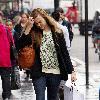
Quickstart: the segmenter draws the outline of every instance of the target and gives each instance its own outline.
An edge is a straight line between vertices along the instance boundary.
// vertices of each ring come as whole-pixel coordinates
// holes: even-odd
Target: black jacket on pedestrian
[[[69,36],[70,41],[72,41],[74,35],[72,31],[72,28],[71,23],[65,20],[63,20],[62,25],[67,27],[68,28]]]
[[[67,49],[66,44],[64,37],[65,36],[61,33],[55,33],[57,32],[53,33],[52,31],[52,35],[56,50],[57,54],[58,61],[61,75],[61,79],[63,80],[67,80],[68,78],[68,74],[71,74],[73,70],[73,65],[72,65],[70,57]],[[35,58],[35,62],[31,70],[31,72],[33,80],[39,78],[43,75],[42,70],[42,65],[40,57],[40,47],[35,47],[34,45],[35,49],[35,53],[36,51],[35,55],[36,53]]]
[[[31,34],[25,35],[26,34],[22,34],[23,27],[22,27],[20,23],[16,25],[14,29],[15,30],[14,37],[15,44],[17,51],[18,51],[26,46],[33,44],[32,43]]]

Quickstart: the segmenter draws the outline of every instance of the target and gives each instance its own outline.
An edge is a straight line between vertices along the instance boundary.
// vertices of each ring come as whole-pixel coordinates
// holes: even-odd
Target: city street
[[[75,65],[76,65],[75,70],[76,68],[77,80],[76,82],[77,88],[83,95],[84,93],[84,97],[85,99],[83,100],[98,100],[98,96],[100,81],[99,72],[100,74],[100,62],[99,62],[97,54],[95,54],[94,49],[92,43],[91,37],[89,35],[89,77],[90,75],[89,80],[89,89],[86,89],[85,80],[85,62],[84,64],[85,58],[85,37],[80,35],[79,36],[79,32],[77,26],[74,26],[74,38],[72,44],[72,46],[70,54]],[[21,89],[17,90],[12,90],[12,94],[13,94],[10,100],[36,100],[34,88],[32,85],[32,84],[31,80],[28,81],[24,79],[25,77],[25,75],[23,71],[20,71],[21,79]],[[0,81],[0,100],[2,100],[2,95],[1,97],[2,91],[1,79]]]
[[[99,4],[100,0],[89,0],[0,0],[0,26],[1,24],[0,32],[2,35],[0,34],[1,39],[0,37],[1,42],[0,47],[0,59],[1,63],[6,63],[4,64],[0,64],[3,67],[2,65],[10,66],[10,59],[11,55],[8,55],[10,50],[13,43],[12,37],[8,37],[9,32],[10,33],[8,29],[5,30],[7,31],[1,31],[6,28],[5,27],[6,26],[10,28],[13,34],[16,48],[20,51],[24,48],[22,47],[27,47],[27,45],[31,45],[27,42],[30,42],[32,46],[33,42],[34,43],[30,36],[31,31],[33,35],[35,31],[36,32],[40,35],[36,34],[34,38],[36,38],[35,40],[36,48],[40,42],[41,42],[42,38],[40,34],[42,31],[39,30],[43,29],[43,35],[49,31],[56,28],[55,26],[55,22],[51,23],[54,21],[50,18],[48,16],[45,12],[40,9],[38,9],[32,10],[35,8],[41,8],[45,9],[48,14],[51,14],[54,10],[55,14],[54,13],[55,17],[60,17],[58,18],[54,18],[63,25],[64,23],[63,24],[64,16],[70,22],[73,24],[71,29],[67,22],[66,25],[67,26],[69,30],[68,31],[72,29],[74,36],[72,41],[71,48],[69,54],[71,58],[73,65],[75,68],[76,75],[77,79],[74,85],[76,86],[70,86],[73,85],[70,79],[64,84],[64,90],[66,87],[66,85],[70,87],[70,92],[69,92],[73,99],[74,100],[82,100],[80,99],[75,99],[74,97],[74,93],[75,95],[74,89],[76,89],[78,95],[78,92],[80,96],[84,97],[84,100],[99,100],[100,80],[100,62],[99,57],[97,53],[95,53],[95,49],[92,42],[92,37],[90,34],[92,29],[96,34],[100,34],[100,24],[96,24],[100,22],[100,8]],[[25,79],[26,75],[24,70],[20,71],[19,70],[20,76],[20,78],[21,88],[17,90],[11,90],[12,95],[10,96],[12,97],[8,100],[36,100],[36,97],[34,87],[32,83],[32,79],[26,80],[28,79]],[[85,43],[85,35],[84,31],[89,31],[88,39],[88,48],[85,48],[87,46]],[[2,98],[2,85],[1,76],[0,78],[0,100],[4,100]],[[43,50],[43,54],[45,53],[44,46],[44,40],[42,46],[40,43],[41,49],[43,45],[43,47],[40,51]],[[86,58],[85,60],[86,56],[88,59],[88,67],[86,69],[87,61],[85,64]],[[45,100],[47,100],[47,89],[45,92]],[[53,45],[49,46],[47,42],[50,44],[47,40],[46,43],[46,47],[50,47]],[[89,79],[88,80],[89,85],[87,89],[86,83],[88,81],[85,79]],[[32,27],[27,27],[29,26],[27,25],[32,26],[32,24],[36,26],[38,28]],[[64,10],[60,11],[56,8],[60,7]],[[70,97],[67,90],[66,94],[68,94],[67,99],[64,100],[69,100],[68,95]],[[88,57],[85,54],[87,49],[88,49]],[[51,37],[52,41],[57,40],[51,36]],[[5,23],[4,27],[5,28],[1,28],[3,27],[2,22]],[[38,73],[37,68],[35,65],[36,69],[36,73]],[[79,28],[77,24],[74,23],[78,23],[80,27]],[[88,69],[89,72],[87,73],[86,74],[87,70]],[[23,17],[23,16],[25,12],[25,17]],[[41,20],[42,16],[44,20]],[[40,33],[36,31],[36,30],[40,31]],[[25,51],[25,57],[27,53]],[[9,59],[8,61],[7,59],[7,55]],[[96,29],[97,25],[99,27]],[[30,35],[28,40],[28,35]],[[36,64],[38,67],[38,62]],[[52,48],[49,49],[52,51]],[[28,30],[28,29],[32,29],[30,30],[32,31]],[[2,33],[4,32],[6,33],[4,34]],[[48,38],[46,37],[46,39],[50,39]],[[26,61],[29,61],[30,57],[29,59]],[[9,64],[5,64],[9,62]],[[6,82],[4,83],[8,83],[10,82]],[[53,56],[52,54],[50,57]],[[20,61],[22,60],[17,59]],[[90,76],[85,75],[87,74]],[[6,37],[4,36],[6,34]],[[10,24],[11,21],[11,26]],[[45,36],[44,39],[45,41]],[[9,41],[9,46],[8,44]],[[38,54],[37,57],[38,59]]]

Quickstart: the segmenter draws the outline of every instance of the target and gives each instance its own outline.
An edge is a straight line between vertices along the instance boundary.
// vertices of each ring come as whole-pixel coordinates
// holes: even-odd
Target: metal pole
[[[82,0],[80,0],[80,24],[79,22],[80,30],[80,35],[84,35],[84,30],[85,32],[83,25],[83,21],[82,18],[83,20],[82,16],[83,18],[82,11],[83,5],[82,4]]]
[[[54,10],[56,10],[59,6],[59,0],[54,0]]]
[[[82,0],[80,0],[80,4],[81,8],[80,6],[81,16],[81,23],[82,21],[82,15],[83,17],[82,12]]]
[[[85,0],[85,65],[86,69],[85,67],[86,71],[85,70],[86,74],[86,88],[89,88],[89,67],[88,58],[89,60],[88,53],[88,0]]]

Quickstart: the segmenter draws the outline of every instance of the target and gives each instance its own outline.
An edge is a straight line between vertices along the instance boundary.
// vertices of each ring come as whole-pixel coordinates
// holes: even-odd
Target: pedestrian
[[[7,22],[5,24],[7,28],[10,28],[8,29],[12,32],[13,40],[14,38],[14,27],[13,22],[9,19],[5,21]],[[11,62],[12,68],[12,70],[14,65],[15,67],[17,63],[16,59],[12,59]],[[15,45],[15,44],[14,43],[14,45]]]
[[[21,18],[19,23],[15,25],[14,30],[15,31],[14,38],[15,39],[15,45],[16,45],[16,48],[19,53],[19,50],[21,49],[24,47],[29,43],[30,44],[31,42],[30,42],[31,40],[30,40],[30,36],[27,36],[25,34],[22,34],[23,29],[28,21],[29,18],[29,15],[27,13],[23,13],[21,14]],[[30,69],[24,69],[25,70],[26,76],[25,79],[29,79],[29,76],[30,76]],[[21,66],[20,66],[20,69],[21,69]],[[29,37],[29,38],[28,38]],[[25,39],[25,40],[24,39]],[[27,40],[26,40],[27,39]],[[30,40],[30,41],[29,40]]]
[[[66,45],[69,52],[70,50],[70,45],[71,47],[70,42],[68,29],[65,25],[64,27],[61,23],[59,23],[60,16],[59,12],[56,12],[56,11],[52,13],[52,17],[57,21],[57,26],[61,29],[62,29],[66,43]]]
[[[98,53],[98,49],[99,45],[98,42],[99,44],[98,40],[100,40],[100,22],[96,23],[94,26],[93,24],[92,31],[92,36],[93,42],[95,45],[95,53]]]
[[[58,98],[57,94],[59,90],[60,81],[63,80],[67,80],[68,78],[68,74],[70,74],[74,73],[74,69],[72,64],[70,58],[66,45],[65,39],[64,38],[63,31],[59,28],[57,26],[57,22],[51,17],[42,9],[41,8],[37,8],[32,11],[31,16],[33,18],[34,22],[34,24],[32,28],[30,27],[29,29],[31,28],[31,32],[33,41],[33,46],[35,50],[35,61],[33,66],[31,70],[32,78],[32,80],[34,87],[36,95],[36,100],[45,100],[45,90],[47,86],[47,99],[50,100],[58,100]]]
[[[62,8],[58,8],[52,13],[52,17],[60,24],[64,26],[63,30],[65,30],[63,32],[66,43],[66,45],[69,52],[71,48],[71,43],[73,36],[73,34],[71,33],[73,33],[71,29],[72,28],[70,23],[69,22],[65,20],[64,12]],[[67,81],[61,80],[59,90],[58,97],[59,95],[60,100],[64,100],[64,86],[66,82]],[[70,46],[68,45],[69,43],[70,41]],[[70,80],[73,82],[73,79]],[[68,39],[68,37],[69,37],[69,38]]]
[[[10,36],[11,36],[12,41],[13,41],[13,37],[11,31],[6,27],[7,26],[2,23],[3,21],[3,15],[4,14],[0,13],[0,23],[1,21],[0,26],[0,72],[2,83],[2,87],[3,91],[2,92],[2,96],[3,100],[7,100],[10,99],[11,93],[11,89],[10,82],[11,84],[10,80],[11,66],[10,51],[10,43],[7,33],[8,30]]]
[[[15,43],[17,51],[19,51],[20,48],[22,48],[22,44],[19,43],[20,40],[19,40],[22,34],[21,33],[23,29],[28,21],[29,15],[26,13],[21,13],[20,17],[21,16],[20,22],[14,26],[15,34],[14,32]]]
[[[53,18],[57,21],[64,26],[66,26],[68,30],[69,34],[70,44],[71,47],[71,43],[74,35],[72,29],[71,23],[70,22],[66,20],[66,18],[64,14],[64,10],[63,9],[59,7],[59,8],[56,9],[52,14]],[[66,37],[65,36],[65,38],[66,38]]]
[[[8,19],[6,22],[6,26],[12,31],[14,37],[15,30],[14,29],[14,24],[12,20]]]

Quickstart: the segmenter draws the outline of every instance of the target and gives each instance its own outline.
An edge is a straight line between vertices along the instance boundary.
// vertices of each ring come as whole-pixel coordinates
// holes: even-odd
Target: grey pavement
[[[25,81],[25,76],[24,71],[20,71],[21,85],[21,89],[16,90],[12,90],[12,95],[10,100],[35,100],[35,94],[34,89],[32,85],[32,80],[27,81],[26,79]],[[1,87],[1,80],[0,82],[0,100],[2,100],[2,98],[1,93],[2,93],[1,89],[2,85]]]
[[[86,81],[85,70],[85,62],[84,64],[85,60],[85,36],[83,36],[79,35],[79,31],[77,26],[76,26],[72,29],[74,29],[74,38],[72,42],[71,55],[75,60],[76,61],[81,64],[79,66],[78,65],[76,69],[78,73],[77,73],[78,75],[77,76],[79,80],[78,81],[79,90],[84,92],[85,98],[85,100],[99,100],[99,95],[100,79],[100,61],[98,60],[98,56],[99,55],[95,54],[95,49],[93,47],[92,40],[91,36],[88,36],[88,48],[89,56],[88,54],[89,58],[89,89],[86,89],[86,85],[84,84],[86,84],[85,79]]]
[[[80,93],[84,94],[84,100],[99,100],[99,89],[100,81],[100,77],[99,76],[100,72],[98,69],[98,72],[94,70],[93,72],[89,72],[89,88],[86,88],[86,82],[85,69],[85,65],[82,64],[82,66],[78,61],[78,67],[77,65],[75,69],[76,69],[77,80],[76,83],[78,89]]]

